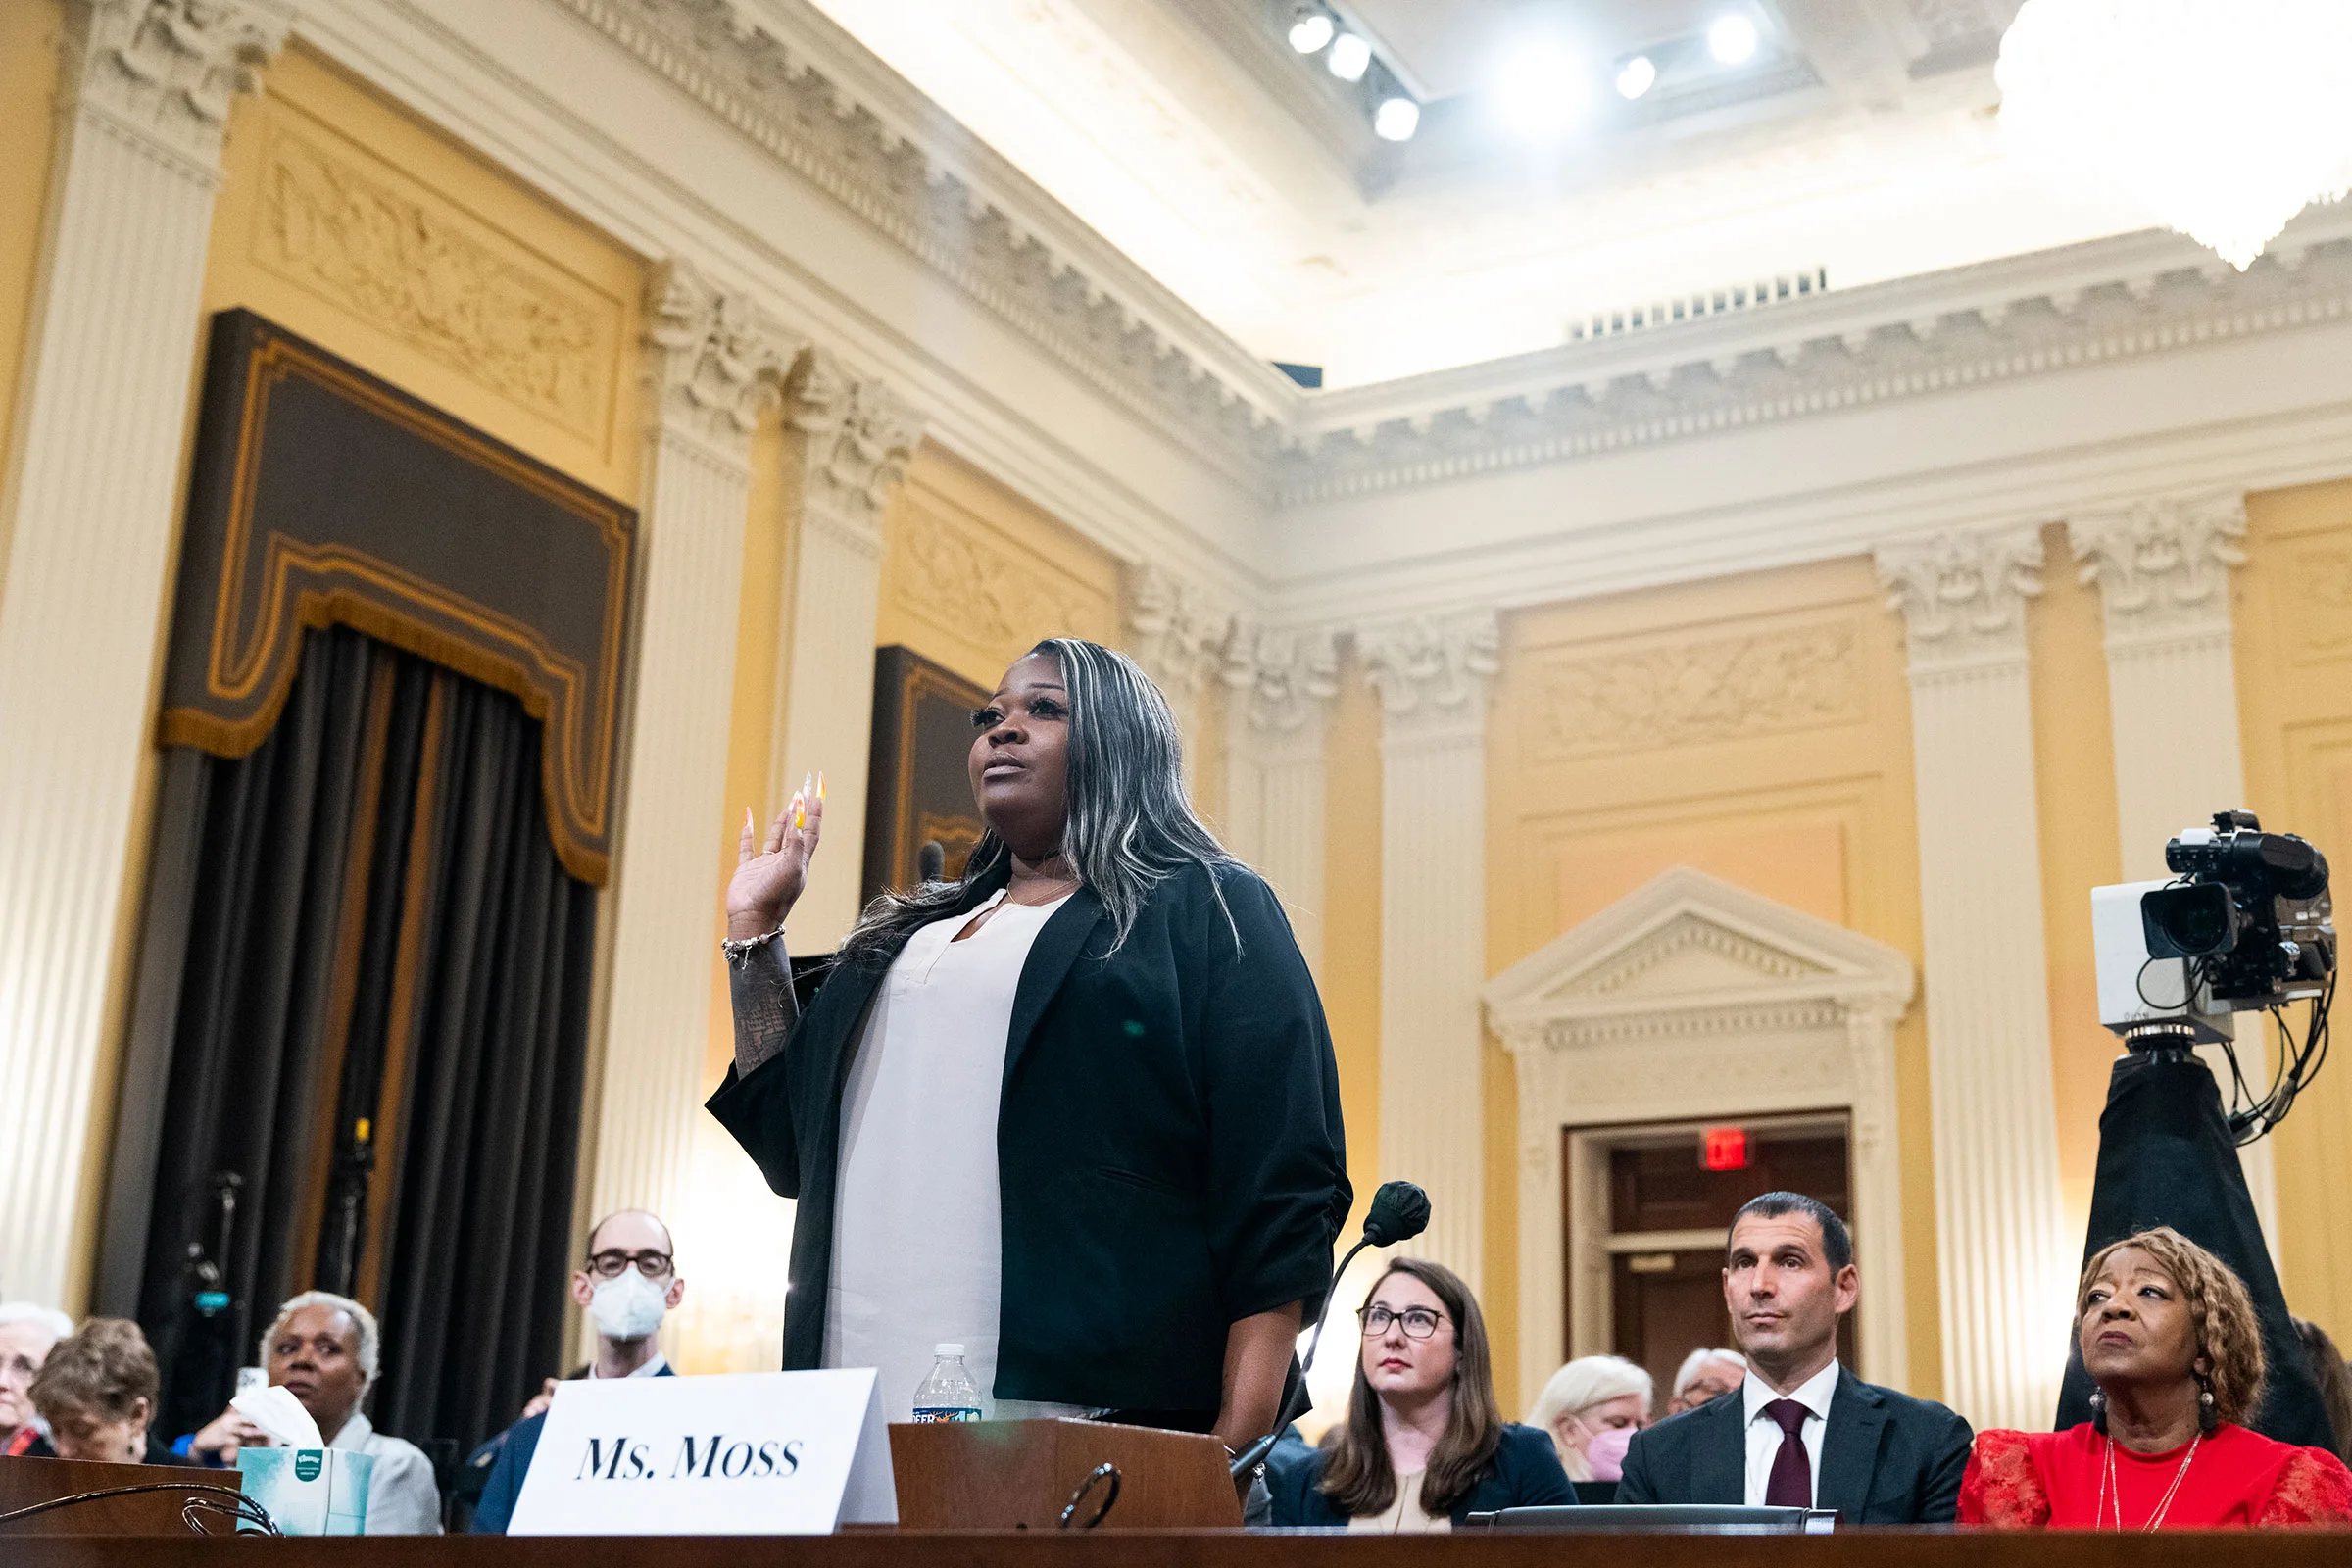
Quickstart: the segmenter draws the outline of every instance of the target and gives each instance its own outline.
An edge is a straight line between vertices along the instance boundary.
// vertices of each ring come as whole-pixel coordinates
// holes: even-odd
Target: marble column
[[[1482,988],[1486,979],[1486,713],[1499,656],[1499,624],[1494,611],[1475,611],[1364,627],[1357,639],[1382,709],[1383,807],[1380,1120],[1378,1168],[1383,1179],[1407,1178],[1425,1187],[1433,1203],[1430,1228],[1415,1250],[1453,1268],[1476,1289],[1482,1286],[1484,1169]]]
[[[1223,675],[1232,695],[1227,710],[1225,802],[1221,826],[1227,847],[1266,877],[1284,902],[1309,968],[1321,973],[1325,872],[1326,732],[1339,679],[1337,640],[1331,633],[1242,625],[1230,642]]]
[[[690,1143],[699,1112],[711,993],[713,878],[728,824],[724,790],[749,481],[749,444],[760,411],[775,400],[797,348],[743,296],[711,285],[688,263],[674,261],[658,268],[648,289],[646,350],[653,408],[639,534],[640,601],[625,795],[613,890],[609,1002],[590,1207],[592,1216],[630,1206],[680,1216]]]
[[[2233,655],[2230,571],[2246,560],[2241,547],[2246,525],[2243,493],[2231,491],[2149,498],[2079,514],[2068,520],[2069,539],[2083,580],[2101,588],[2117,796],[2121,871],[2127,881],[2169,877],[2163,847],[2183,828],[2204,825],[2214,812],[2246,805]],[[2278,1244],[2276,1173],[2270,1142],[2266,1139],[2239,1151],[2251,1196],[2276,1258]],[[2268,1082],[2269,1023],[2263,1014],[2238,1019],[2238,1050],[2250,1082]],[[2230,1095],[2227,1061],[2210,1047],[2203,1054]]]
[[[2047,1425],[2065,1356],[2072,1259],[2062,1229],[2025,613],[2040,588],[2040,530],[2026,525],[1889,545],[1877,552],[1878,572],[1907,623],[1917,807],[1945,1401],[1980,1427]]]
[[[1130,573],[1126,617],[1127,649],[1166,697],[1184,740],[1184,777],[1198,805],[1202,779],[1200,771],[1209,691],[1222,678],[1236,624],[1235,613],[1206,589],[1148,563]]]
[[[792,919],[794,952],[831,951],[853,926],[859,911],[885,506],[921,437],[921,418],[882,381],[854,374],[821,347],[805,354],[786,395],[789,421],[802,438],[796,562],[787,633],[781,714],[769,774],[777,808],[807,773],[826,774],[825,849]]]
[[[28,327],[0,564],[0,1285],[8,1295],[58,1303],[79,1290],[71,1255],[94,1195],[83,1190],[107,1030],[111,958],[124,923],[139,778],[150,742],[155,649],[178,525],[173,507],[186,428],[207,248],[229,105],[283,43],[293,7],[270,0],[69,0],[46,241]]]

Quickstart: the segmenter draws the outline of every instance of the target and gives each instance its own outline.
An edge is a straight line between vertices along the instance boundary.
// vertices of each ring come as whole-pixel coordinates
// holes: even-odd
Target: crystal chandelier
[[[2003,137],[2014,156],[2132,201],[2243,270],[2306,204],[2340,198],[2352,185],[2352,0],[2027,0],[2004,38],[1996,71]]]

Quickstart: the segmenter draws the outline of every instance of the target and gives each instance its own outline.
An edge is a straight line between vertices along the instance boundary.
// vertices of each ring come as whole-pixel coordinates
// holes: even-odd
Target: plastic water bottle
[[[935,1364],[913,1396],[912,1420],[917,1423],[981,1420],[983,1414],[980,1396],[963,1362],[964,1345],[951,1342],[934,1345]]]

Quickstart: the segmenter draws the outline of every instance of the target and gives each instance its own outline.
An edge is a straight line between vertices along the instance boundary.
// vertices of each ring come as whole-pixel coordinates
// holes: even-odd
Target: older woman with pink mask
[[[1614,1481],[1620,1477],[1626,1452],[1634,1434],[1651,1423],[1655,1388],[1649,1374],[1637,1364],[1615,1355],[1578,1357],[1564,1365],[1548,1380],[1530,1413],[1529,1423],[1551,1434],[1566,1474],[1574,1481]]]

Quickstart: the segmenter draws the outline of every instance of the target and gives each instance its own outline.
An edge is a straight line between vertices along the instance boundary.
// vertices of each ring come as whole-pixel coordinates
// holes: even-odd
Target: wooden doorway
[[[1701,1123],[1565,1128],[1563,1213],[1570,1217],[1562,1277],[1569,1291],[1562,1304],[1566,1341],[1578,1354],[1606,1350],[1642,1364],[1655,1380],[1662,1403],[1682,1359],[1694,1348],[1734,1345],[1720,1278],[1731,1220],[1740,1204],[1765,1192],[1785,1189],[1816,1197],[1849,1220],[1853,1212],[1849,1134],[1843,1111],[1766,1118],[1746,1123],[1748,1160],[1743,1168],[1709,1170],[1701,1159]],[[1848,1314],[1839,1327],[1839,1354],[1847,1366],[1860,1365],[1856,1315]]]

